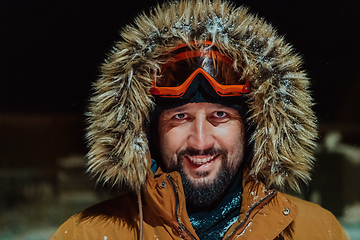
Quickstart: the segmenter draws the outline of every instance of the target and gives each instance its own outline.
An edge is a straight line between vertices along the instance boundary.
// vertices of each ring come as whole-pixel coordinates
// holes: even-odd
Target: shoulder
[[[298,211],[299,211],[298,215],[300,216],[302,215],[306,215],[309,213],[324,215],[331,215],[333,214],[329,211],[320,206],[320,205],[307,201],[294,196],[286,194],[283,194],[286,198],[298,207]]]
[[[298,213],[297,218],[302,218],[300,219],[307,218],[305,219],[316,221],[320,219],[323,223],[325,218],[329,221],[337,221],[334,215],[329,211],[325,209],[319,205],[299,198],[286,194],[284,194],[286,198],[288,198],[290,202],[291,202],[296,205],[298,209]]]
[[[128,220],[130,216],[133,220],[133,214],[138,215],[138,209],[137,200],[134,194],[129,193],[101,202],[82,211],[78,216],[80,221],[89,220],[96,218],[103,219],[111,219],[119,221],[120,220]]]
[[[347,235],[334,215],[329,211],[323,208],[317,204],[306,201],[290,195],[284,194],[284,195],[292,204],[296,205],[298,212],[296,217],[293,223],[293,227],[296,233],[302,232],[302,234],[314,236],[315,234],[322,237],[319,239],[348,239]]]
[[[137,225],[137,218],[138,214],[136,198],[130,193],[104,201],[88,208],[79,213],[74,215],[61,225],[51,238],[51,240],[68,239],[96,239],[94,238],[104,239],[105,235],[109,239],[117,236],[112,236],[114,227],[126,229],[129,230],[125,232],[121,230],[121,234],[129,234],[129,240],[134,233],[128,229],[134,229]]]

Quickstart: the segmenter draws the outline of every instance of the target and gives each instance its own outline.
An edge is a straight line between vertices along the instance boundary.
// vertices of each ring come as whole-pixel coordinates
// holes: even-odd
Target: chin
[[[207,172],[199,172],[195,173],[195,176],[188,173],[186,173],[186,178],[195,185],[197,184],[200,185],[207,185],[212,184],[215,180],[218,174],[218,172],[211,172],[205,171]]]

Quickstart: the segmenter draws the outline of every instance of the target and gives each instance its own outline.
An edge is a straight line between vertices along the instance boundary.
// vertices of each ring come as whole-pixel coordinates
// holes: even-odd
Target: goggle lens
[[[249,86],[247,81],[243,79],[241,72],[235,71],[232,60],[215,50],[209,49],[211,50],[191,50],[174,55],[168,63],[163,66],[160,77],[153,83],[152,94],[167,97],[180,97],[184,94],[194,78],[199,73],[203,74],[220,97],[221,96],[240,96],[245,93],[249,93]]]

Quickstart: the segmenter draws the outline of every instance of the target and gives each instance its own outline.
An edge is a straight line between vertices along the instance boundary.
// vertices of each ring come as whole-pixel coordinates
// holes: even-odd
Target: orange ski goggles
[[[178,98],[183,96],[193,81],[195,77],[199,74],[203,75],[211,86],[219,96],[223,97],[236,96],[240,96],[250,91],[248,80],[242,78],[242,72],[235,70],[233,66],[233,60],[226,56],[220,53],[216,47],[206,43],[204,44],[210,46],[205,49],[190,49],[187,44],[181,45],[169,54],[170,61],[163,65],[160,76],[153,83],[151,93],[156,96],[172,98]]]

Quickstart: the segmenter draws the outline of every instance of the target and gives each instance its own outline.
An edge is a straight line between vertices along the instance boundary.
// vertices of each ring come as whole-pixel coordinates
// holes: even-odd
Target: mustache
[[[178,155],[178,159],[185,155],[190,156],[207,156],[222,155],[226,156],[227,155],[227,151],[225,149],[221,148],[216,148],[212,147],[205,149],[197,149],[192,147],[188,147],[190,148],[183,149],[179,151]]]

